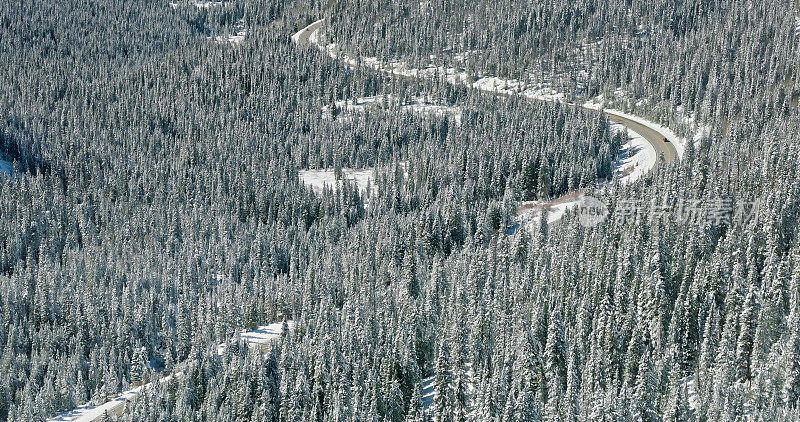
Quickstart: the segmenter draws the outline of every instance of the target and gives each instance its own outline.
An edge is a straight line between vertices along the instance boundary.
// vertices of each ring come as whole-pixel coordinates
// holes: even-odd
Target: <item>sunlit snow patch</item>
[[[254,330],[240,332],[235,337],[230,340],[234,343],[240,341],[244,342],[250,349],[257,349],[262,348],[271,341],[280,338],[283,328],[283,322],[270,324],[265,326],[261,326]],[[222,355],[228,344],[223,343],[218,346],[217,353]],[[295,321],[288,321],[287,325],[290,331],[294,329]]]
[[[215,36],[216,37],[209,37],[209,39],[212,39],[218,43],[223,44],[223,43],[238,44],[242,42],[247,34],[247,30],[244,26],[244,21],[240,20],[237,24],[235,34]]]
[[[583,203],[586,196],[582,193],[578,191],[572,191],[558,198],[547,201],[526,201],[520,202],[517,208],[517,221],[522,229],[526,230],[530,233],[536,230],[540,224],[542,213],[547,210],[547,223],[551,224],[561,220],[567,211],[573,209]]]
[[[199,9],[208,9],[216,7],[220,7],[225,4],[221,1],[192,1],[188,2],[181,3],[171,2],[169,3],[172,8],[176,9],[183,5],[191,5]]]
[[[374,168],[365,168],[361,169],[343,168],[341,174],[341,179],[337,181],[334,169],[321,169],[303,170],[299,171],[299,177],[301,182],[307,186],[311,187],[315,192],[320,193],[327,187],[335,192],[341,187],[343,183],[354,183],[362,196],[366,195],[368,186],[372,187],[372,193],[374,193],[375,187]]]
[[[405,102],[396,96],[392,95],[380,95],[378,96],[364,97],[353,100],[341,100],[335,102],[335,111],[328,105],[322,107],[322,117],[326,119],[336,118],[337,119],[348,118],[355,114],[362,114],[372,110],[395,110],[406,111],[421,115],[438,116],[452,116],[457,125],[461,123],[462,111],[460,107],[439,104],[427,97],[414,97]]]
[[[58,415],[48,420],[48,422],[91,422],[103,420],[104,416],[116,417],[120,416],[124,411],[127,402],[133,399],[141,393],[145,389],[154,387],[158,384],[166,382],[172,379],[173,375],[169,375],[158,380],[121,393],[120,395],[99,405],[94,405],[90,402]]]

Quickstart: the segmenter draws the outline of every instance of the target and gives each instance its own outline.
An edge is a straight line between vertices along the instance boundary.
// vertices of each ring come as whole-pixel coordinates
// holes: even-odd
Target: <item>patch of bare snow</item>
[[[334,169],[319,169],[303,170],[299,171],[299,177],[302,183],[310,187],[318,193],[323,191],[326,186],[334,191],[338,190],[343,182],[347,182],[354,183],[363,197],[367,192],[367,186],[371,186],[371,194],[375,193],[374,180],[375,182],[374,168],[352,169],[354,168],[342,168],[342,180],[337,180],[335,174]]]
[[[256,350],[262,347],[266,344],[281,337],[283,329],[283,325],[282,321],[277,323],[273,323],[265,326],[261,326],[254,330],[240,332],[235,337],[231,339],[234,342],[242,341],[252,350]],[[228,344],[224,343],[218,346],[217,351],[218,354],[223,354]],[[290,332],[294,329],[295,323],[294,321],[286,321]]]
[[[147,388],[151,388],[159,384],[169,381],[175,375],[168,375],[157,380],[151,383],[145,384],[130,390],[123,392],[117,397],[99,405],[94,405],[90,402],[58,415],[52,418],[48,419],[48,422],[92,422],[101,420],[107,414],[112,417],[121,415],[124,411],[125,406],[127,402],[132,400]],[[181,375],[180,371],[177,375]]]
[[[547,211],[547,223],[551,224],[561,220],[567,211],[573,209],[583,203],[586,197],[583,193],[575,191],[549,201],[524,201],[520,203],[517,209],[517,220],[522,228],[531,232],[538,229],[543,211]]]
[[[336,193],[345,182],[354,184],[358,190],[364,202],[364,206],[369,206],[371,198],[377,195],[377,187],[375,183],[375,167],[357,169],[353,168],[342,168],[341,173],[341,179],[337,180],[334,169],[315,169],[299,170],[298,175],[301,183],[313,189],[315,192],[320,193],[327,187]],[[399,165],[401,171],[407,176],[407,162],[400,162]]]
[[[174,10],[184,5],[191,5],[199,9],[208,9],[216,7],[220,7],[225,4],[221,1],[190,1],[186,2],[181,2],[183,3],[175,2],[170,2],[169,4]]]
[[[216,42],[222,44],[224,43],[237,44],[241,43],[244,40],[248,30],[244,26],[244,21],[240,20],[237,25],[235,34],[223,35],[213,37],[209,37],[209,39],[212,39]]]
[[[336,110],[343,115],[337,117],[337,119],[346,118],[355,114],[365,113],[369,110],[374,109],[393,109],[421,114],[421,115],[452,116],[457,124],[461,124],[462,112],[461,107],[438,104],[429,97],[413,97],[408,101],[404,102],[396,96],[392,95],[380,95],[378,96],[363,97],[352,100],[341,100],[335,102]],[[332,118],[331,106],[322,106],[322,117],[326,119]]]
[[[194,1],[194,6],[200,9],[207,9],[215,7],[219,7],[223,6],[224,3],[221,1]]]

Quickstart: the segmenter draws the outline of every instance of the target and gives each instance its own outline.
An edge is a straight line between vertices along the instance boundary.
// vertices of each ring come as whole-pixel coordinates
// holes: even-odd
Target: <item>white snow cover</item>
[[[234,338],[230,339],[235,342],[241,340],[245,342],[251,349],[257,348],[273,340],[277,339],[281,336],[284,323],[280,322],[258,327],[257,329],[249,331],[243,331],[239,333]],[[217,350],[218,354],[222,354],[227,346],[228,345],[224,343],[219,345]],[[287,324],[290,331],[294,329],[295,325],[295,321],[287,321]]]
[[[431,115],[442,116],[447,115],[452,116],[457,124],[461,123],[462,112],[461,107],[438,104],[429,97],[414,97],[405,103],[401,99],[393,95],[380,95],[376,96],[364,97],[353,100],[344,100],[336,101],[335,104],[341,115],[337,116],[337,120],[350,117],[354,114],[364,113],[371,108],[380,108],[384,107],[426,115]],[[326,119],[331,119],[331,113],[330,106],[324,106],[322,109],[322,117]]]
[[[612,122],[610,125],[612,132],[616,133],[624,131],[628,138],[628,142],[622,147],[622,155],[620,161],[616,163],[616,170],[619,177],[619,182],[623,184],[632,183],[648,172],[655,165],[657,158],[656,152],[652,145],[638,133],[631,129],[621,124]]]
[[[223,6],[223,1],[194,1],[187,3],[194,6],[199,9],[207,9],[215,7],[219,7]],[[182,5],[181,3],[169,2],[170,6],[174,9],[176,9]]]
[[[333,169],[316,169],[300,170],[298,174],[300,181],[307,186],[311,187],[316,193],[321,193],[326,186],[335,192],[341,187],[343,181],[355,184],[364,202],[365,206],[369,206],[370,198],[377,194],[377,189],[375,183],[375,169],[374,167],[356,169],[352,168],[342,168],[342,180],[336,180],[335,174]],[[399,167],[407,177],[407,162],[400,162]],[[367,191],[368,186],[371,188]]]
[[[337,181],[333,169],[321,169],[303,170],[299,171],[299,177],[302,183],[310,187],[318,193],[323,191],[326,185],[334,191],[338,190],[343,181],[351,182],[355,184],[362,196],[366,194],[368,185],[372,187],[371,194],[375,192],[374,179],[374,168],[352,169],[354,168],[342,168],[342,180]]]
[[[547,210],[548,214],[547,223],[551,224],[560,220],[568,210],[572,209],[581,204],[585,198],[584,194],[580,192],[575,191],[566,194],[558,198],[548,201],[525,201],[520,203],[517,209],[517,220],[521,227],[531,232],[537,230],[541,217],[542,211]]]
[[[235,34],[224,36],[217,36],[213,39],[218,43],[224,43],[226,42],[232,44],[238,44],[242,42],[247,34],[247,30],[244,28],[240,28]]]
[[[95,406],[90,403],[82,405],[48,420],[50,422],[89,422],[100,421],[106,413],[111,417],[121,415],[124,410],[125,404],[137,396],[146,388],[151,388],[158,384],[169,381],[174,375],[169,375],[155,381],[124,392],[117,397],[102,404]],[[179,371],[178,375],[182,374]]]
[[[634,115],[626,113],[620,110],[610,109],[602,109],[606,114],[615,115],[628,119],[659,132],[667,138],[667,140],[673,144],[680,158],[681,156],[682,158],[685,148],[686,139],[677,135],[669,128]]]
[[[161,378],[155,381],[121,393],[119,396],[100,405],[85,404],[47,420],[50,422],[92,422],[101,420],[106,413],[110,416],[118,416],[123,413],[127,402],[133,399],[146,389],[168,381],[175,376],[180,376],[184,373],[179,370],[175,373]],[[283,326],[282,322],[259,327],[255,330],[242,332],[232,339],[233,341],[242,340],[253,349],[280,337]],[[222,354],[227,344],[220,344],[217,348],[217,353]],[[295,321],[286,321],[290,331],[294,329]]]

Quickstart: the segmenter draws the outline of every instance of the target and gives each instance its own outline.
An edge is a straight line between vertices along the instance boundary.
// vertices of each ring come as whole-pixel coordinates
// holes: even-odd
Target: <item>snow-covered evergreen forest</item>
[[[800,420],[800,59],[800,4],[795,1],[742,0],[468,0],[238,0],[218,2],[199,0],[18,0],[0,5],[0,312],[0,421],[67,420],[70,409],[100,405],[141,386],[119,414],[104,413],[99,420],[463,422]],[[633,183],[620,183],[619,161],[632,152],[602,112],[573,105],[596,101],[669,127],[686,140],[680,159],[662,160]],[[411,77],[345,62],[313,45],[293,42],[291,35],[322,18],[318,36],[350,57],[464,72],[468,82],[492,76],[559,93],[559,102],[496,94],[449,81],[442,75]],[[543,204],[580,192],[602,199],[611,212],[597,227],[582,226],[575,209],[549,224],[546,212],[518,228],[523,204]],[[712,207],[758,204],[746,218],[685,218],[673,211],[687,202]],[[240,333],[270,324],[284,329],[260,347],[248,347]],[[322,189],[311,187],[302,172],[330,169],[334,179]],[[364,187],[343,176],[357,170],[372,175]],[[642,206],[633,214],[619,212],[634,200]],[[363,98],[392,98],[362,108]]]

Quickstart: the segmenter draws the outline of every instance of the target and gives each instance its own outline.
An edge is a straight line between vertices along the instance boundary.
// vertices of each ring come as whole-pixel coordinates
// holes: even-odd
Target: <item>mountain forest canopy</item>
[[[716,0],[426,1],[166,0],[15,1],[0,6],[0,154],[11,166],[0,178],[0,421],[41,421],[86,404],[96,406],[143,385],[121,414],[103,414],[108,420],[403,421],[800,420],[800,81],[800,5],[795,2]],[[599,97],[608,105],[665,125],[688,139],[680,159],[661,162],[633,183],[621,183],[617,170],[628,138],[596,110],[574,106]],[[471,81],[490,75],[560,91],[565,101],[540,101],[482,91],[438,77],[407,77],[349,64],[312,45],[292,42],[291,35],[320,18],[322,38],[350,56],[463,71]],[[575,210],[550,223],[546,213],[516,232],[521,204],[538,204],[586,191],[610,206],[609,218],[595,227],[583,227]],[[660,204],[721,202],[760,204],[748,217],[717,224],[656,211]],[[285,321],[283,333],[256,353],[238,340],[238,332]],[[404,104],[421,97],[449,112],[428,113],[387,104],[352,112],[359,99],[391,97]],[[334,169],[339,183],[315,190],[301,179],[304,170]],[[368,188],[342,178],[342,169],[374,169]],[[647,207],[626,219],[614,211],[633,198]],[[710,129],[695,138],[692,127],[700,122]]]

